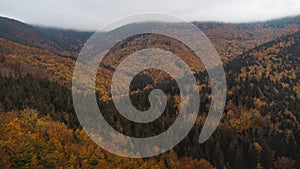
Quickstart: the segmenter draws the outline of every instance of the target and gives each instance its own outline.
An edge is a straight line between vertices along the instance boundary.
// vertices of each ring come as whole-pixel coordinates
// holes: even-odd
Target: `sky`
[[[169,14],[177,16],[189,21],[216,21],[237,23],[238,22],[246,22],[261,21],[289,16],[300,15],[300,0],[147,0],[149,1],[143,0],[0,0],[0,15],[3,16],[16,19],[30,24],[81,30],[97,30],[102,26],[118,18],[125,16],[143,12],[157,12]]]

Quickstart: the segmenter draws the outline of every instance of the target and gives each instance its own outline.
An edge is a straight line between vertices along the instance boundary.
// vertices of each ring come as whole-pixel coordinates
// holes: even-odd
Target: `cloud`
[[[186,1],[178,0],[153,0],[149,1],[143,0],[66,0],[25,0],[10,0],[8,1],[0,1],[0,15],[15,18],[23,21],[29,23],[42,25],[85,30],[96,30],[101,26],[113,20],[123,16],[141,12],[158,12],[167,13],[178,16],[191,21],[213,21],[236,22],[243,22],[264,20],[300,14],[300,0],[212,0],[190,0]]]

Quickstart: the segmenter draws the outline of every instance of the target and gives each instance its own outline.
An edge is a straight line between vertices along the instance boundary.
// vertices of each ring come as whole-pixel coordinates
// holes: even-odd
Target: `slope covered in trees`
[[[93,32],[83,32],[71,30],[67,30],[51,28],[47,28],[36,26],[32,26],[21,22],[16,20],[3,17],[0,17],[0,38],[4,38],[14,42],[16,42],[26,46],[38,48],[43,50],[47,50],[55,54],[63,56],[72,57],[77,57],[78,54],[85,41],[86,41]]]
[[[72,130],[62,123],[52,120],[50,116],[38,117],[41,112],[30,109],[26,109],[20,112],[14,111],[0,114],[0,137],[0,157],[0,168],[105,168],[109,169],[114,168],[138,168],[142,169],[147,168],[155,168],[166,169],[171,167],[174,168],[189,168],[212,169],[214,168],[209,162],[203,159],[194,159],[186,157],[187,158],[178,159],[177,155],[171,151],[160,158],[138,159],[129,159],[113,155],[103,150],[99,147],[91,140],[87,136],[82,129]]]
[[[86,32],[81,31],[71,30],[67,30],[55,28],[49,28],[45,27],[35,26],[36,29],[47,36],[57,44],[65,51],[64,53],[68,56],[73,57],[71,58],[76,58],[81,49],[83,45],[86,41],[94,32],[90,32],[84,31]]]
[[[198,27],[207,35],[214,45],[222,59],[226,62],[248,50],[262,44],[275,39],[281,37],[294,33],[300,29],[300,20],[298,15],[294,17],[292,17],[262,22],[237,24],[210,22],[192,22]],[[0,37],[28,46],[50,51],[58,55],[76,58],[85,41],[92,35],[93,31],[87,32],[72,30],[67,30],[55,28],[50,28],[38,26],[32,26],[9,18],[1,17],[0,20]]]
[[[215,23],[211,25],[207,23],[202,26],[217,47],[217,51],[224,50],[223,57],[244,53],[236,57],[229,57],[225,67],[227,78],[228,91],[226,108],[220,125],[211,138],[203,144],[198,144],[198,138],[210,104],[210,90],[208,78],[206,72],[194,72],[199,84],[201,100],[201,107],[196,125],[185,139],[173,149],[161,155],[145,159],[131,159],[115,156],[103,150],[94,144],[85,134],[78,124],[72,104],[71,90],[71,79],[75,61],[69,58],[59,56],[48,50],[41,49],[12,41],[1,37],[0,54],[0,111],[0,168],[121,168],[230,168],[234,169],[245,168],[297,168],[300,164],[300,105],[299,63],[300,51],[300,33],[296,32],[297,26],[288,22],[280,26],[269,26],[265,23],[259,23],[251,28],[253,24],[227,25]],[[108,96],[110,81],[113,71],[122,58],[138,49],[138,45],[150,46],[151,42],[161,38],[154,35],[146,35],[143,37],[137,36],[130,41],[125,41],[128,48],[122,47],[122,42],[112,49],[104,62],[98,71],[99,75],[96,84],[96,90],[99,106],[103,111],[106,119],[116,130],[127,135],[139,137],[152,136],[165,130],[172,124],[177,116],[177,112],[180,92],[174,80],[161,72],[143,71],[135,77],[130,87],[130,97],[133,105],[140,109],[149,107],[148,96],[151,90],[157,87],[163,90],[168,96],[167,108],[162,116],[149,125],[133,123],[121,116],[117,111]],[[172,51],[182,57],[193,67],[193,55],[183,55],[189,49],[174,40],[170,40],[170,44],[175,44],[178,48],[172,49],[171,45],[157,41],[157,46]],[[76,37],[66,40],[68,50],[76,49],[70,44]],[[59,42],[60,33],[50,31],[51,36]],[[229,42],[235,50],[230,50],[223,45]],[[258,39],[252,38],[261,33]],[[103,100],[104,95],[109,98]],[[218,34],[214,33],[223,30]]]
[[[27,24],[11,19],[3,17],[0,17],[0,37],[25,45],[42,49],[48,50],[53,52],[57,52],[61,51],[61,49],[59,45],[58,45],[42,33],[31,26]]]
[[[223,61],[226,62],[238,56],[251,49],[268,42],[276,39],[282,37],[295,33],[295,32],[299,31],[300,16],[296,16],[298,17],[284,18],[284,19],[268,21],[264,22],[244,23],[233,24],[229,23],[201,22],[194,22],[194,24],[202,30],[207,36],[211,41],[218,52]]]

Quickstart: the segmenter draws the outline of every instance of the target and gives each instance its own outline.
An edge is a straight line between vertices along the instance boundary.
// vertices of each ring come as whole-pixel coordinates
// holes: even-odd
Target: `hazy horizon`
[[[0,15],[27,23],[27,24],[58,28],[88,31],[95,31],[100,27],[114,20],[124,16],[145,12],[154,12],[170,14],[180,17],[188,21],[207,22],[241,23],[258,22],[300,15],[300,1],[296,0],[266,0],[262,1],[258,0],[251,1],[239,0],[232,0],[226,1],[218,0],[214,1],[204,0],[200,1],[194,0],[185,1],[173,0],[160,1],[156,0],[150,2],[136,0],[130,1],[108,0],[96,1],[92,0],[84,1],[75,0],[59,1],[55,1],[47,0],[43,1],[29,0],[24,3],[24,1],[18,0],[13,0],[9,1],[0,1]]]
[[[49,25],[36,24],[34,23],[29,23],[18,18],[15,18],[10,16],[0,15],[0,17],[8,18],[11,19],[25,23],[32,26],[42,27],[46,28],[55,29],[60,29],[67,30],[80,31],[93,32],[98,30],[96,29],[89,29],[71,28],[59,26]],[[300,16],[300,13],[296,15],[283,16],[281,17],[267,19],[263,20],[249,21],[233,22],[227,21],[229,22],[224,21],[206,20],[208,21],[202,20],[194,20],[188,22],[196,22],[203,23],[207,22],[216,23],[233,24],[239,24],[256,23],[268,21],[274,20],[287,18]]]

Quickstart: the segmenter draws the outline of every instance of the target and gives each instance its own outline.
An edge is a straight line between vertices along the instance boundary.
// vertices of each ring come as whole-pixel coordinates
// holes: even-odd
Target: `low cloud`
[[[153,0],[149,1],[141,0],[84,0],[86,1],[78,0],[25,0],[10,0],[8,1],[0,1],[0,15],[18,19],[27,23],[65,28],[68,28],[84,30],[96,30],[101,26],[113,20],[123,16],[141,12],[159,12],[166,13],[178,16],[190,21],[212,21],[235,22],[241,22],[258,21],[294,15],[300,14],[300,0],[226,0],[228,1],[220,0],[191,0],[187,1],[173,0]]]

